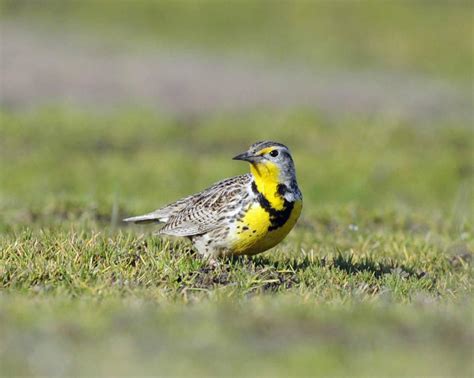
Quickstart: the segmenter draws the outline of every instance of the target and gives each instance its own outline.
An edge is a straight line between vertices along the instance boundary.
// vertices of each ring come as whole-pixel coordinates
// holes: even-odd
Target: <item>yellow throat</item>
[[[271,162],[267,162],[263,163],[250,163],[250,170],[255,180],[258,191],[263,194],[266,199],[270,202],[271,206],[277,210],[283,209],[284,205],[284,198],[278,194],[278,186],[280,183],[280,170],[278,166]]]

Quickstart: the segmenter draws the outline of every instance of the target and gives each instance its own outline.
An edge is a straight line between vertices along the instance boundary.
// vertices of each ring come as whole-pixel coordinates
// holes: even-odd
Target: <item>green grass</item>
[[[170,118],[146,109],[129,108],[101,114],[60,107],[0,112],[0,376],[112,376],[119,375],[208,376],[473,376],[474,325],[472,300],[474,235],[473,170],[474,136],[469,124],[460,122],[410,121],[374,112],[373,116],[329,119],[304,109],[275,113],[215,114],[196,117]],[[472,81],[472,4],[468,2],[403,2],[261,1],[225,2],[201,1],[44,1],[0,0],[1,22],[22,23],[52,31],[106,36],[104,44],[143,50],[151,47],[220,54],[284,64],[294,62],[318,70],[403,72],[448,81],[467,88]],[[247,172],[248,166],[230,159],[256,141],[270,138],[291,146],[305,203],[302,217],[290,235],[273,250],[253,258],[225,260],[214,270],[196,255],[185,241],[153,237],[154,226],[124,226],[120,218],[146,212],[230,176]]]
[[[58,29],[60,33],[78,29],[108,35],[121,43],[128,41],[140,50],[144,45],[136,42],[143,41],[155,47],[180,47],[186,49],[203,49],[245,57],[263,58],[273,63],[304,62],[318,70],[322,67],[328,67],[334,70],[341,69],[385,70],[417,73],[437,78],[454,80],[468,88],[472,80],[473,45],[472,40],[472,4],[468,1],[435,2],[415,1],[236,1],[131,1],[88,0],[74,1],[52,0],[43,1],[1,0],[0,7],[4,19],[16,19],[29,24],[39,22]]]
[[[254,297],[241,304],[220,301],[218,306],[212,302],[201,303],[183,308],[183,305],[160,305],[141,300],[129,300],[97,302],[93,300],[66,301],[62,300],[0,299],[0,314],[2,318],[2,341],[9,341],[9,348],[2,354],[8,358],[2,360],[3,371],[24,375],[61,375],[79,372],[83,375],[126,375],[133,376],[149,374],[165,375],[298,376],[356,375],[365,374],[380,376],[467,376],[471,374],[472,330],[466,331],[468,312],[460,312],[449,307],[428,305],[423,303],[411,307],[401,306],[387,301],[382,305],[346,305],[342,308],[305,302],[298,295],[287,295],[276,298]]]
[[[434,124],[422,127],[392,118],[361,118],[335,122],[303,110],[276,114],[217,115],[186,120],[167,118],[143,109],[128,109],[109,114],[96,115],[71,109],[48,109],[19,113],[2,111],[0,119],[0,374],[4,375],[223,375],[303,375],[468,376],[473,374],[472,272],[471,260],[474,247],[472,188],[472,131],[464,124]],[[257,257],[222,261],[216,269],[210,269],[184,241],[152,237],[154,226],[124,227],[120,217],[148,211],[222,178],[247,171],[245,164],[229,159],[255,141],[272,138],[292,147],[305,203],[302,218],[288,238],[273,250]]]

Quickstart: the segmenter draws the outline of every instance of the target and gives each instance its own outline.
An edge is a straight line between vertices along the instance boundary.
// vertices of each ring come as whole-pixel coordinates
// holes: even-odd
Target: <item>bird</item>
[[[250,166],[250,173],[225,179],[198,193],[185,197],[147,214],[126,218],[123,222],[144,223],[163,223],[157,235],[168,235],[188,238],[199,254],[212,260],[222,257],[245,255],[254,255],[265,251],[275,246],[285,238],[295,225],[302,211],[303,197],[296,180],[295,164],[288,147],[281,143],[270,141],[261,141],[251,145],[247,151],[237,155],[232,159],[248,162]]]

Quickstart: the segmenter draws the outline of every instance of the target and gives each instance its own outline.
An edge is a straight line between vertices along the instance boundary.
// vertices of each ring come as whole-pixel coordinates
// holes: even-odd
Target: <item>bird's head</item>
[[[241,160],[249,162],[251,167],[251,172],[257,183],[268,184],[272,183],[279,184],[288,184],[296,180],[294,163],[289,150],[286,146],[280,143],[268,141],[256,142],[245,152],[234,157],[233,160]]]

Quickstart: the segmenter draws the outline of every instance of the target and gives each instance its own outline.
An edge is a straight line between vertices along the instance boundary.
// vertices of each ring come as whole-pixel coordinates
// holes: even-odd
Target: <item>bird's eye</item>
[[[270,155],[270,156],[274,157],[278,156],[279,153],[278,150],[273,150],[269,153]]]

